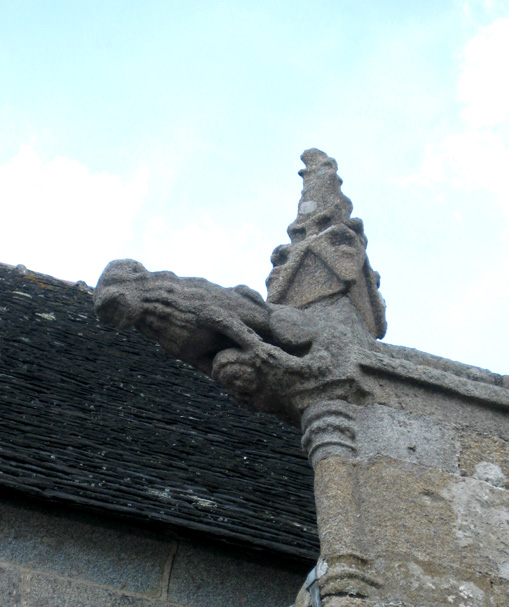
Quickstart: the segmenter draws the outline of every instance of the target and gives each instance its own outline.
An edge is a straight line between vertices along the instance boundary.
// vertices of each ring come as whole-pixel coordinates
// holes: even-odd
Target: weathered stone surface
[[[323,607],[384,607],[380,603],[376,603],[371,601],[349,597],[326,597],[323,602]]]
[[[325,597],[322,601],[322,607],[385,607],[382,603],[369,600],[343,596],[341,597]],[[293,607],[312,607],[309,597],[310,596],[303,593],[299,593],[298,597]],[[399,603],[397,607],[411,607],[400,604]]]
[[[336,162],[317,149],[304,152],[304,186],[297,219],[288,229],[292,244],[277,247],[272,256],[274,267],[268,279],[269,303],[245,286],[227,290],[200,279],[180,279],[170,272],[148,273],[139,263],[128,260],[111,263],[102,275],[95,294],[98,316],[120,328],[132,325],[176,356],[209,374],[232,393],[239,403],[302,425],[303,444],[315,469],[315,488],[321,555],[316,568],[324,607],[382,606],[435,607],[455,603],[462,607],[493,607],[492,582],[509,580],[509,504],[502,442],[482,459],[482,443],[471,437],[485,435],[509,441],[509,394],[507,378],[407,349],[377,343],[375,339],[385,333],[384,304],[378,292],[378,275],[372,271],[366,256],[366,241],[361,220],[351,219],[352,204],[341,192]],[[308,607],[309,595],[301,590],[296,606]],[[202,599],[215,606],[212,596]]]
[[[495,603],[495,607],[506,607],[509,603],[509,583],[503,582],[493,582],[493,594]]]
[[[441,424],[425,415],[415,415],[406,411],[397,410],[391,407],[374,404],[362,407],[356,414],[356,423],[359,429],[356,438],[358,457],[362,459],[368,459],[377,456],[384,456],[454,473],[458,471],[459,447],[457,438],[453,428],[446,424]]]
[[[405,358],[399,357],[403,349],[378,342],[375,346],[379,353],[365,348],[357,351],[356,357],[361,369],[358,380],[364,390],[369,396],[369,401],[408,411],[417,416],[426,416],[434,420],[436,424],[443,424],[458,431],[473,432],[489,435],[509,440],[509,390],[492,384],[485,375],[482,380],[470,380],[464,375],[472,368],[443,359],[444,370],[437,369],[437,357],[405,349]]]
[[[393,604],[414,605],[418,607],[436,607],[444,605],[471,607],[491,607],[493,603],[492,582],[491,577],[481,575],[474,571],[467,571],[431,562],[421,562],[403,554],[394,554],[387,558],[378,559],[375,566],[384,581],[383,591],[384,603]]]
[[[362,507],[362,498],[359,492],[359,468],[354,461],[346,461],[336,456],[319,461],[315,471],[315,493],[318,525],[320,537],[321,553],[317,568],[322,598],[350,595],[363,598],[377,596],[381,581],[377,578],[372,562],[364,558]]]
[[[302,581],[303,573],[287,568],[280,567],[277,573],[277,581],[274,577],[275,563],[245,556],[232,548],[230,556],[211,547],[205,548],[182,541],[177,552],[171,575],[168,598],[171,605],[175,603],[203,607],[247,606],[251,607],[286,606],[292,603],[297,589]]]
[[[385,305],[378,291],[379,275],[371,269],[365,251],[367,244],[362,221],[358,219],[351,219],[352,203],[341,191],[342,181],[337,174],[337,162],[320,150],[311,149],[304,152],[301,157],[307,168],[298,171],[304,181],[297,219],[287,228],[292,244],[276,247],[271,258],[274,268],[267,279],[268,301],[301,307],[334,294],[348,295],[374,337],[381,338],[386,332]]]
[[[153,600],[138,596],[126,594],[102,587],[79,582],[72,580],[36,574],[30,577],[29,584],[30,584],[23,607],[144,607],[165,607],[164,603],[159,600]]]
[[[473,478],[463,478],[440,471],[386,458],[378,458],[368,462],[345,461],[334,457],[319,462],[315,474],[317,510],[323,559],[327,562],[357,552],[365,557],[361,567],[349,567],[348,580],[358,577],[359,582],[357,592],[371,599],[412,601],[419,606],[433,607],[454,594],[461,598],[462,587],[472,594],[469,607],[489,605],[490,589],[488,578],[507,580],[509,557],[509,492]],[[439,590],[430,594],[428,581]]]
[[[451,481],[440,493],[449,503],[455,515],[454,526],[454,548],[456,548],[457,559],[462,566],[484,572],[503,579],[509,581],[509,492],[503,489],[494,487],[488,483],[474,479],[467,478],[459,481]]]
[[[392,389],[391,400],[404,398],[404,394],[398,394],[402,386],[397,381],[409,387],[421,387],[426,390],[439,389],[443,398],[450,392],[464,401],[480,402],[486,407],[509,409],[509,376],[501,376],[482,369],[450,360],[409,348],[373,341],[368,348],[358,352],[358,362],[362,369],[383,383],[379,388]],[[374,394],[379,394],[375,388]]]
[[[223,544],[194,543],[181,539],[167,543],[162,539],[158,540],[152,532],[112,521],[99,520],[94,517],[44,509],[42,515],[38,508],[11,506],[0,510],[0,562],[0,607],[176,607],[202,607],[230,605],[258,605],[289,605],[302,579],[310,567],[308,563],[297,563],[266,553],[246,555],[244,549]],[[153,545],[167,545],[171,551],[163,563]],[[178,542],[178,558],[173,557]]]
[[[174,543],[158,539],[153,533],[135,529],[126,525],[105,521],[91,515],[80,516],[62,512],[52,514],[34,505],[16,505],[10,502],[0,502],[0,560],[25,567],[62,576],[71,577],[117,588],[127,591],[156,596],[160,593],[165,565],[174,552]]]
[[[460,445],[454,428],[423,415],[417,415],[386,406],[374,404],[357,405],[339,400],[330,400],[309,406],[304,412],[301,421],[303,435],[302,445],[315,469],[319,460],[334,456],[350,459],[368,459],[378,456],[386,456],[454,473],[458,471]]]
[[[506,441],[490,436],[486,436],[475,434],[464,434],[461,438],[460,471],[461,474],[483,480],[498,487],[503,487],[509,490],[509,445]]]
[[[21,607],[22,581],[21,573],[17,570],[0,566],[0,604],[3,607]]]

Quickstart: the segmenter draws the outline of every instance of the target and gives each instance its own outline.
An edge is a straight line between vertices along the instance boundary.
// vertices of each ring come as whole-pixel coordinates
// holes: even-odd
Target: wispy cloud
[[[413,193],[427,192],[436,200],[440,200],[445,222],[455,220],[457,231],[450,222],[450,259],[458,260],[450,268],[450,274],[434,266],[436,296],[430,302],[425,312],[428,324],[434,329],[428,338],[420,336],[421,342],[418,347],[466,362],[504,371],[509,361],[507,354],[508,326],[494,320],[504,317],[509,306],[509,249],[506,244],[509,232],[509,86],[506,75],[509,71],[509,19],[500,16],[488,24],[478,28],[461,52],[458,68],[456,117],[450,129],[437,131],[434,139],[426,146],[419,169],[415,174],[400,179],[397,185],[413,189]],[[476,8],[495,10],[495,3],[477,3]]]
[[[48,161],[43,160],[33,145],[21,145],[17,155],[0,167],[0,195],[3,210],[0,231],[1,261],[13,264],[23,264],[31,269],[52,274],[62,279],[95,281],[97,274],[109,259],[125,249],[130,238],[134,215],[142,204],[147,192],[148,169],[142,167],[129,178],[107,173],[91,173],[85,165],[66,157],[56,157]]]
[[[458,93],[460,128],[441,135],[438,139],[427,145],[420,169],[417,173],[401,181],[405,185],[413,184],[431,189],[438,193],[443,185],[468,193],[475,191],[485,192],[492,196],[509,223],[509,181],[507,177],[509,162],[509,85],[506,75],[509,71],[509,19],[501,18],[482,28],[468,43],[463,50],[457,89]]]
[[[462,63],[462,69],[458,84],[458,92],[460,101],[464,104],[463,115],[467,126],[471,129],[491,127],[505,123],[509,117],[509,86],[507,76],[509,72],[509,18],[500,18],[482,29],[467,45],[463,52]]]
[[[234,286],[249,279],[249,286],[265,294],[264,279],[270,270],[269,255],[273,246],[259,228],[252,224],[244,222],[234,231],[228,230],[209,215],[205,215],[194,220],[178,226],[172,226],[164,216],[152,217],[143,229],[139,244],[139,258],[150,271],[170,269],[181,276],[204,276],[209,280],[225,286]]]

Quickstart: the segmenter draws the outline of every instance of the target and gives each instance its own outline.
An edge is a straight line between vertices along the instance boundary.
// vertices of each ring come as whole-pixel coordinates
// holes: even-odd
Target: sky
[[[150,270],[171,270],[182,276],[201,276],[227,287],[245,283],[266,295],[264,281],[271,268],[270,255],[275,246],[289,241],[285,228],[295,219],[302,182],[298,174],[303,150],[316,146],[337,160],[345,194],[353,200],[354,215],[364,220],[371,266],[381,274],[381,291],[387,303],[388,332],[385,340],[509,375],[509,5],[507,0],[427,0],[419,3],[400,0],[228,1],[182,0],[80,0],[54,1],[0,0],[0,262],[94,286],[108,261],[128,257],[142,262]]]

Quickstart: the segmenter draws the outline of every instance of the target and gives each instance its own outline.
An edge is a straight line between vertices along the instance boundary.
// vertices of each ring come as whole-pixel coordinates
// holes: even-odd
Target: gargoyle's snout
[[[117,285],[123,282],[128,282],[144,274],[147,274],[147,271],[141,263],[131,259],[123,259],[110,262],[106,267],[100,277],[96,289],[96,291],[106,286]]]
[[[137,319],[136,307],[132,305],[128,293],[115,292],[111,289],[106,289],[106,292],[100,297],[96,299],[95,306],[96,313],[101,322],[107,325],[111,325],[118,329],[125,329],[134,325]]]
[[[111,262],[102,273],[94,293],[94,303],[97,316],[105,324],[112,325],[119,329],[125,329],[136,323],[139,314],[137,302],[139,297],[136,285],[136,279],[147,272],[142,264],[133,260],[126,259]]]

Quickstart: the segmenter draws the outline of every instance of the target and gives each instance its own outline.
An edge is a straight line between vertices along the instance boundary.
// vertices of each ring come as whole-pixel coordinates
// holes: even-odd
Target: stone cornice
[[[477,400],[487,405],[501,407],[509,410],[509,389],[480,379],[473,380],[462,375],[436,368],[437,358],[433,357],[434,366],[414,362],[402,358],[385,355],[379,352],[362,349],[358,349],[356,354],[361,371],[383,375],[403,381],[414,382],[456,394],[461,397]],[[473,368],[455,363],[460,371],[466,371]],[[507,380],[507,376],[498,376],[493,374],[491,378],[499,378],[503,381]],[[451,362],[444,359],[445,364]],[[428,356],[422,353],[418,353],[422,356]],[[480,373],[489,374],[480,370]]]

